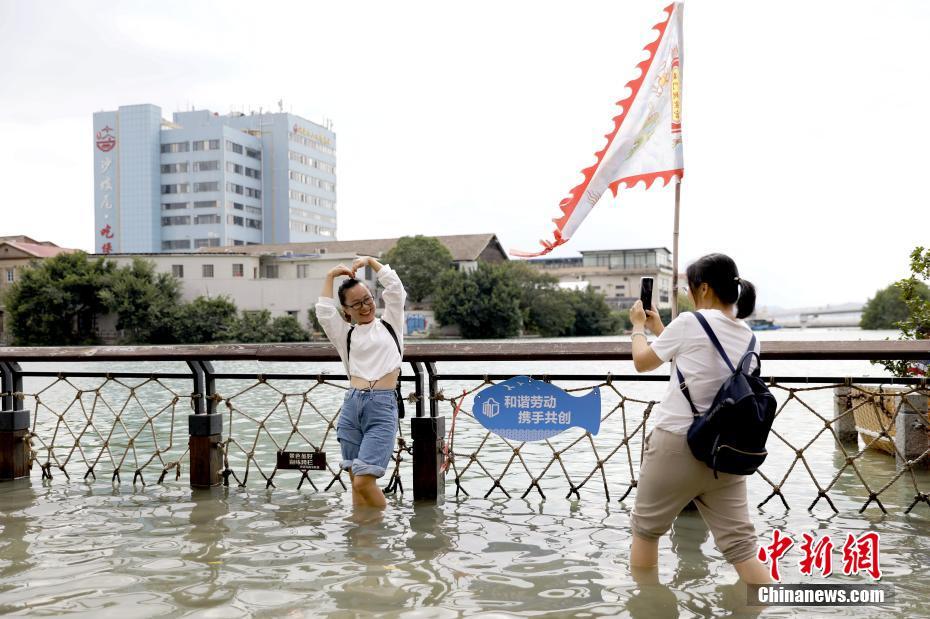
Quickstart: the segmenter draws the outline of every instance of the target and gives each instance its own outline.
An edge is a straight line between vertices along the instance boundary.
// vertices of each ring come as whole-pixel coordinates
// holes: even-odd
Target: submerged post
[[[2,409],[0,409],[0,481],[14,480],[28,476],[30,412],[23,408],[21,367],[15,362],[0,363],[0,378],[2,378]]]
[[[834,418],[833,427],[838,440],[845,446],[857,446],[858,442],[858,438],[855,419],[853,412],[848,412],[852,407],[852,390],[849,385],[839,386],[834,388]]]
[[[445,432],[444,418],[438,416],[438,381],[434,362],[426,362],[429,387],[430,417],[415,417],[411,420],[413,482],[414,500],[429,501],[436,501],[444,495],[444,476],[441,470],[443,462],[443,444]]]
[[[223,463],[223,456],[221,443],[223,426],[222,415],[216,412],[216,398],[214,372],[212,365],[206,361],[187,361],[193,373],[194,390],[192,395],[194,412],[189,418],[190,484],[192,488],[207,488],[220,485]]]
[[[922,469],[930,469],[930,455],[918,460],[930,447],[930,440],[927,416],[928,412],[928,395],[914,393],[902,396],[897,412],[895,432],[896,463],[899,468],[907,465]]]

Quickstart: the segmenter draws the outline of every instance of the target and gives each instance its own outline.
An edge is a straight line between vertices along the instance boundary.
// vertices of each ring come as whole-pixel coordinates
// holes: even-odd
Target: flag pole
[[[674,320],[678,314],[678,296],[679,234],[680,196],[681,179],[679,178],[675,184],[675,204],[674,219],[673,242],[673,279],[671,299],[672,304],[671,313],[671,319]]]

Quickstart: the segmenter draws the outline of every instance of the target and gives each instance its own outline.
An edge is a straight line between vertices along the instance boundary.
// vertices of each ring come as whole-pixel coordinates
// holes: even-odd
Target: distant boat
[[[781,325],[776,325],[772,320],[764,319],[751,319],[747,321],[752,330],[756,331],[760,331],[775,330],[782,328]]]

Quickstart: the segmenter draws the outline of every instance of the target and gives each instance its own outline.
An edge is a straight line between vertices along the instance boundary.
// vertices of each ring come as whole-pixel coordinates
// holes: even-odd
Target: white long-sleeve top
[[[369,323],[356,325],[352,335],[351,358],[347,360],[347,335],[351,326],[345,319],[338,300],[330,297],[320,297],[315,305],[317,318],[325,333],[336,349],[349,375],[359,377],[367,381],[375,381],[401,367],[402,355],[398,350],[394,340],[381,321],[387,321],[394,330],[402,351],[405,324],[404,311],[406,293],[400,280],[395,271],[385,264],[377,273],[377,280],[383,287],[382,298],[385,305],[381,320],[376,319]]]

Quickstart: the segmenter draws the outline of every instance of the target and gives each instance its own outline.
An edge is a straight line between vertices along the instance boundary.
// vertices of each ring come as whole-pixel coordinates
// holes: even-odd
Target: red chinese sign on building
[[[116,145],[116,138],[111,127],[106,126],[96,133],[96,147],[103,152],[110,152]]]

